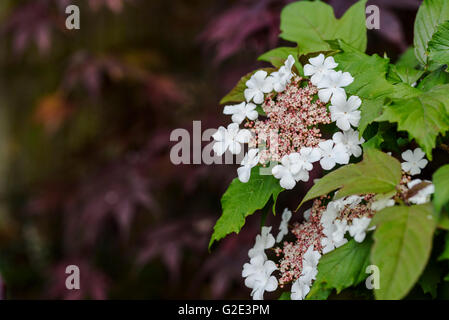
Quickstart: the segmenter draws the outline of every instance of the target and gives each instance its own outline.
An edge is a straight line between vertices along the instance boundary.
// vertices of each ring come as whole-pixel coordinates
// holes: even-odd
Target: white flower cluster
[[[291,290],[291,300],[303,300],[310,291],[313,279],[314,281],[318,272],[317,267],[321,254],[317,251],[313,250],[314,248],[312,244],[307,250],[303,257],[302,264],[302,271],[301,275],[293,284]]]
[[[275,276],[270,275],[277,269],[276,264],[272,261],[267,259],[265,252],[265,250],[273,247],[275,243],[275,239],[271,233],[271,227],[262,227],[261,235],[257,235],[255,244],[253,248],[249,250],[248,255],[250,259],[250,263],[245,263],[243,267],[242,275],[245,279],[245,284],[247,287],[252,289],[251,295],[254,300],[263,300],[264,291],[271,292],[277,290],[278,282]]]
[[[419,147],[414,150],[408,150],[402,153],[402,158],[405,162],[401,163],[402,170],[406,172],[412,176],[420,174],[422,169],[426,167],[428,160],[424,158],[425,154]],[[408,199],[411,203],[416,204],[422,204],[426,203],[430,201],[431,194],[433,194],[435,190],[434,186],[431,181],[425,180],[425,182],[430,184],[420,190],[414,195]],[[414,179],[407,184],[407,187],[410,189],[424,181],[420,179]]]
[[[362,198],[358,196],[355,195],[332,201],[328,203],[326,210],[323,214],[320,221],[323,227],[323,232],[326,237],[321,240],[321,244],[323,247],[323,254],[327,253],[347,243],[345,235],[348,231],[351,237],[353,237],[356,242],[363,242],[366,236],[366,232],[371,220],[372,219],[366,217],[356,218],[353,219],[351,224],[349,225],[347,219],[336,219],[342,209],[343,210],[346,206],[352,208],[359,204],[362,200]]]
[[[365,142],[363,138],[359,139],[359,134],[354,128],[358,127],[361,113],[358,109],[361,104],[360,98],[356,96],[347,97],[345,88],[355,80],[348,72],[337,71],[333,70],[339,65],[332,59],[321,54],[308,60],[310,64],[304,65],[304,75],[310,77],[311,83],[319,88],[318,95],[320,100],[326,103],[330,102],[329,108],[332,120],[342,132],[335,133],[331,139],[320,143],[316,148],[303,148],[297,152],[286,155],[281,159],[281,163],[272,169],[272,174],[280,181],[280,185],[286,189],[291,189],[300,181],[309,181],[309,172],[313,167],[313,163],[319,161],[322,168],[329,171],[337,164],[348,164],[351,156],[359,157],[362,153],[360,145]],[[221,126],[213,136],[215,142],[213,149],[219,157],[228,150],[234,154],[240,153],[242,144],[249,142],[251,135],[248,129],[239,129],[239,125],[246,119],[254,120],[258,118],[256,107],[264,102],[265,95],[274,91],[279,93],[284,91],[294,75],[292,68],[295,62],[294,58],[290,55],[279,70],[270,74],[263,70],[256,71],[247,82],[244,94],[246,101],[237,105],[225,106],[223,113],[230,115],[233,122],[226,128]],[[250,149],[245,156],[237,173],[241,182],[245,183],[249,181],[251,169],[259,164],[260,159],[258,149]]]
[[[265,250],[273,247],[276,242],[280,242],[288,232],[288,224],[292,216],[292,212],[286,208],[282,215],[282,220],[279,227],[279,232],[275,240],[275,239],[271,233],[271,227],[262,227],[261,234],[257,235],[256,238],[255,245],[247,252],[250,259],[250,263],[245,263],[243,267],[242,276],[245,280],[245,285],[249,288],[253,289],[251,295],[254,300],[262,300],[264,291],[271,292],[277,289],[278,283],[277,279],[271,275],[277,268],[273,261],[268,260]]]

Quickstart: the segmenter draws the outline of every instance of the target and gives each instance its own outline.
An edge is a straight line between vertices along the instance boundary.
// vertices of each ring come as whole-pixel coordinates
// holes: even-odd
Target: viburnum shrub
[[[248,262],[243,265],[242,276],[254,299],[263,299],[264,292],[277,291],[282,299],[325,299],[344,290],[351,291],[353,296],[399,299],[406,297],[415,288],[434,297],[448,297],[449,265],[449,205],[449,73],[449,2],[445,0],[424,0],[416,16],[414,47],[407,50],[394,65],[386,55],[365,55],[367,40],[365,22],[365,1],[356,2],[339,20],[335,18],[332,8],[323,2],[299,1],[286,6],[281,15],[281,38],[296,43],[295,47],[281,47],[265,53],[258,59],[271,63],[273,67],[257,70],[245,76],[221,102],[224,106],[223,113],[230,116],[231,124],[219,128],[213,136],[215,153],[220,156],[227,151],[239,155],[246,143],[248,149],[237,171],[237,176],[222,197],[223,214],[215,225],[210,245],[231,233],[238,233],[244,225],[246,217],[258,211],[276,210],[276,201],[280,193],[310,180],[310,172],[315,168],[322,173],[296,208],[285,208],[277,232],[270,226],[263,226],[248,254]],[[369,270],[378,270],[377,279],[368,285]],[[293,215],[297,215],[295,222],[290,222]]]

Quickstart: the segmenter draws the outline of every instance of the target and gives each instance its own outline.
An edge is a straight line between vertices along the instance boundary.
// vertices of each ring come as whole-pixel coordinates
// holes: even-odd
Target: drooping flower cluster
[[[332,196],[324,196],[314,200],[311,208],[304,212],[302,222],[289,225],[292,214],[288,209],[284,210],[276,241],[279,245],[273,248],[275,241],[269,232],[271,228],[264,227],[261,234],[256,239],[256,245],[248,252],[251,259],[257,251],[263,259],[259,261],[252,261],[250,265],[266,263],[265,249],[272,250],[279,259],[277,265],[271,260],[265,268],[259,268],[258,275],[262,280],[255,291],[260,298],[260,291],[274,288],[274,285],[269,286],[265,284],[272,272],[277,271],[276,287],[284,288],[291,284],[291,300],[300,300],[306,297],[318,274],[318,264],[322,256],[346,244],[350,238],[359,243],[365,240],[368,232],[374,230],[375,226],[370,226],[372,217],[379,211],[398,203],[415,204],[422,204],[430,201],[431,195],[434,191],[434,185],[429,181],[424,181],[417,179],[412,180],[412,176],[420,173],[425,167],[427,162],[421,149],[412,150],[407,150],[401,155],[404,161],[402,164],[403,174],[395,195],[388,197],[379,197],[374,194],[356,195],[339,198],[338,191]],[[243,276],[247,277],[250,264],[245,264]],[[254,284],[248,281],[247,286],[254,289]],[[282,240],[288,235],[288,240]],[[273,278],[270,282],[275,283]]]
[[[224,108],[224,114],[231,115],[233,123],[226,128],[220,127],[213,137],[216,142],[213,149],[219,156],[228,150],[234,154],[240,153],[242,144],[248,143],[249,151],[245,156],[238,171],[240,182],[249,182],[251,169],[259,164],[263,166],[275,161],[278,165],[270,166],[273,176],[280,180],[280,185],[286,189],[291,189],[300,181],[308,181],[314,163],[318,161],[323,169],[330,170],[338,164],[348,164],[351,156],[360,157],[362,152],[360,146],[364,141],[355,129],[359,125],[361,99],[355,95],[348,98],[344,88],[351,84],[355,79],[347,72],[333,70],[339,65],[332,58],[322,54],[310,59],[308,64],[304,66],[304,78],[292,71],[295,61],[291,54],[280,69],[270,74],[263,70],[256,71],[247,82],[244,92],[245,102]],[[328,137],[322,132],[321,128],[334,122],[341,131]],[[238,128],[243,123],[243,129]]]

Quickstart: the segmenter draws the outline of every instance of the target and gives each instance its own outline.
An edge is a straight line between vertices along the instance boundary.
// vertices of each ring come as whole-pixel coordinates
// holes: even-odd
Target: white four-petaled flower
[[[361,117],[361,111],[358,110],[361,104],[360,98],[356,96],[352,96],[346,99],[346,94],[341,94],[333,95],[331,101],[331,105],[329,108],[331,115],[331,120],[336,122],[337,127],[344,131],[349,130],[351,126],[358,127]]]
[[[251,259],[257,256],[262,256],[266,261],[267,257],[264,251],[267,249],[271,248],[275,244],[275,240],[273,236],[270,232],[271,232],[272,227],[264,227],[266,226],[262,227],[261,234],[257,235],[254,247],[249,250],[248,255]]]
[[[247,183],[249,181],[251,173],[251,169],[257,165],[259,163],[260,157],[258,153],[260,151],[257,149],[250,149],[246,155],[244,157],[240,164],[242,166],[237,169],[237,171],[239,180],[243,183]]]
[[[222,155],[228,150],[233,154],[239,154],[241,150],[241,144],[248,143],[251,137],[250,131],[246,129],[239,129],[238,123],[230,123],[227,128],[220,126],[216,132],[212,136],[215,141],[216,141],[213,146],[213,149],[218,156]]]
[[[364,138],[359,138],[359,132],[352,129],[349,129],[349,130],[341,132],[337,132],[333,135],[332,139],[337,146],[339,144],[344,145],[349,155],[353,155],[356,157],[360,157],[362,153],[362,148],[359,146],[365,142]]]
[[[274,262],[269,260],[267,261],[261,256],[256,256],[250,260],[250,263],[245,263],[243,267],[242,275],[245,279],[245,285],[249,288],[253,289],[251,295],[254,300],[263,300],[263,295],[265,291],[271,292],[276,290],[278,285],[278,281],[275,277],[271,275],[273,271],[278,270]]]
[[[363,218],[355,218],[352,220],[352,224],[349,228],[349,232],[352,237],[353,237],[355,241],[361,243],[365,239],[366,235],[366,231],[370,223],[371,219],[366,217],[361,217]]]
[[[323,169],[328,170],[332,169],[336,164],[349,164],[349,155],[347,152],[346,147],[341,144],[335,145],[333,140],[327,140],[319,143],[319,147],[322,155],[322,160],[321,158],[320,163]]]
[[[424,160],[425,153],[419,148],[416,148],[414,151],[410,150],[408,150],[402,153],[402,158],[405,162],[401,163],[401,166],[404,171],[409,173],[412,175],[420,174],[421,173],[421,169],[424,169],[428,162],[425,158]]]
[[[324,54],[320,54],[317,56],[308,60],[310,64],[304,65],[304,76],[311,76],[311,80],[312,84],[317,85],[323,78],[325,76],[338,65],[335,61],[333,57],[329,57],[325,58]]]
[[[288,224],[291,218],[292,214],[292,212],[286,208],[285,208],[283,213],[282,216],[282,220],[279,227],[279,232],[276,238],[276,242],[280,242],[287,233],[288,235]]]
[[[254,101],[254,103],[259,104],[263,103],[264,99],[264,94],[272,91],[273,87],[272,78],[267,76],[267,72],[263,70],[259,70],[254,74],[252,76],[246,83],[247,89],[244,90],[244,95],[247,102]]]
[[[348,72],[336,71],[330,70],[322,79],[317,85],[318,89],[319,89],[318,96],[321,101],[326,103],[329,102],[330,98],[334,96],[346,95],[346,91],[342,88],[345,87],[352,83],[354,79]]]
[[[258,117],[258,112],[254,109],[256,109],[256,105],[252,103],[247,103],[243,102],[237,105],[233,105],[225,106],[223,112],[224,114],[233,116],[231,118],[234,123],[241,124],[246,117],[250,120],[256,120]]]
[[[270,77],[273,85],[273,89],[277,92],[281,92],[285,90],[287,85],[290,81],[293,76],[293,74],[291,70],[295,62],[295,61],[292,55],[289,55],[285,62],[283,66],[281,66],[279,70],[270,74],[269,79]]]

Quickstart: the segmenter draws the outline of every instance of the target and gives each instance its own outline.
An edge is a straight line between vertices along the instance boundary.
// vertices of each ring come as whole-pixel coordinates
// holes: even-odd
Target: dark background
[[[289,0],[184,0],[35,0],[25,1],[1,0],[0,8],[0,270],[3,286],[2,298],[44,299],[49,298],[77,299],[136,298],[249,298],[249,290],[242,285],[241,270],[260,224],[260,216],[251,217],[239,236],[230,236],[207,252],[207,246],[213,225],[221,213],[220,198],[236,172],[233,165],[173,165],[169,159],[171,131],[176,128],[192,129],[192,120],[202,120],[202,130],[228,124],[229,119],[222,114],[218,101],[244,74],[262,65],[256,61],[259,54],[284,43],[278,40],[280,10]],[[369,30],[369,53],[387,53],[393,60],[412,43],[414,18],[421,0],[371,0],[380,8],[381,30]],[[76,3],[81,9],[81,30],[65,29],[65,6]],[[81,273],[81,290],[68,291],[65,286],[65,267],[71,264],[79,266]],[[330,2],[339,17],[354,1],[335,0]],[[296,204],[300,193],[296,191],[281,194],[279,208],[291,201]],[[277,227],[278,221],[274,218],[269,221]]]

